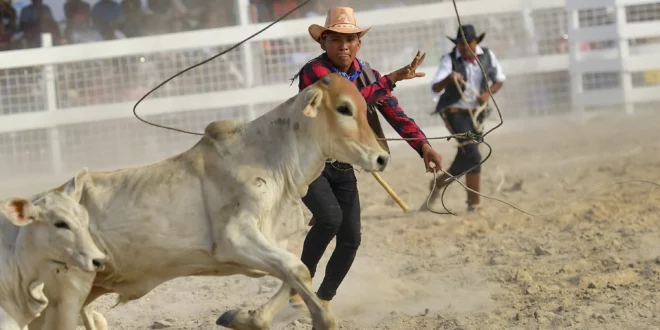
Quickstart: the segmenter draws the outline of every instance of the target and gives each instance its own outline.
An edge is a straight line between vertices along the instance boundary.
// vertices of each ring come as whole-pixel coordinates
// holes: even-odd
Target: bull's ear
[[[37,211],[35,206],[28,200],[23,198],[10,198],[3,201],[0,207],[0,213],[6,217],[10,222],[17,226],[24,226],[29,224],[34,221],[37,215]]]
[[[45,283],[40,281],[35,280],[29,284],[28,291],[31,298],[43,304],[47,304],[49,300],[48,299],[45,294],[43,290],[44,290]]]
[[[313,118],[318,115],[318,110],[321,105],[323,94],[321,90],[315,88],[311,88],[305,91],[306,106],[304,110],[303,109],[303,114],[308,117]]]
[[[72,197],[75,201],[79,202],[81,198],[83,190],[84,184],[87,182],[89,170],[85,167],[78,171],[74,178],[68,181],[64,188],[64,193],[65,193]]]

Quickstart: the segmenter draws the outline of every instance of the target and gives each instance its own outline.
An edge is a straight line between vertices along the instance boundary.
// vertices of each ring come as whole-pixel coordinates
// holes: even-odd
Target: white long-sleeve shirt
[[[435,102],[442,92],[437,93],[432,90],[432,86],[436,83],[441,81],[447,77],[452,71],[452,62],[449,54],[446,54],[441,58],[439,66],[431,81],[431,93]],[[483,78],[483,73],[478,63],[472,63],[468,61],[464,61],[466,69],[466,76],[464,79],[468,85],[472,86],[475,90],[479,91]],[[452,107],[468,109],[476,108],[478,104],[477,99],[480,95],[472,95],[471,89],[466,89],[464,93],[466,93],[466,97],[470,100],[467,104],[462,99],[453,104]],[[494,53],[489,48],[489,54],[491,59],[492,67],[497,71],[495,76],[496,82],[502,82],[506,80],[506,77],[497,58]],[[485,54],[483,48],[477,45],[475,54],[477,55]],[[457,48],[453,54],[457,59],[461,57],[459,50]]]

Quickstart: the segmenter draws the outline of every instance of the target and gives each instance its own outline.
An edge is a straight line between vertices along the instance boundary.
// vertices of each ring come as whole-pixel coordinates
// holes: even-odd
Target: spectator
[[[122,27],[122,32],[129,38],[142,36],[146,35],[145,27],[145,23],[147,16],[142,10],[141,0],[122,0],[121,5],[122,10],[124,17],[124,21]]]
[[[92,8],[92,17],[94,25],[105,40],[110,40],[117,39],[117,33],[120,28],[123,18],[122,9],[118,2],[114,0],[99,0]]]
[[[148,7],[153,13],[162,17],[166,17],[170,12],[172,8],[172,1],[170,0],[147,0],[147,3],[146,1]]]
[[[147,0],[147,4],[148,10],[151,13],[149,21],[149,35],[157,35],[166,33],[170,32],[172,28],[170,24],[171,22],[170,18],[171,16],[172,4],[171,0]]]
[[[201,24],[202,28],[216,28],[233,25],[237,25],[238,23],[237,15],[233,12],[234,7],[223,6],[219,3],[215,2],[209,2],[204,6],[205,12],[202,17],[202,21]]]
[[[59,28],[52,15],[51,8],[47,5],[43,4],[43,0],[31,0],[31,4],[23,8],[20,13],[19,22],[19,28],[22,33],[23,31],[24,48],[34,48],[41,47],[41,33],[52,33],[53,45],[59,45],[61,42],[61,34]]]
[[[168,33],[173,33],[184,32],[188,30],[188,25],[187,25],[185,20],[180,17],[175,17],[172,21],[170,26],[169,27]]]
[[[95,42],[104,40],[100,32],[92,27],[89,23],[89,16],[83,13],[77,13],[72,19],[71,25],[70,32],[69,42],[73,44],[86,43]]]
[[[277,19],[284,15],[290,11],[297,7],[298,4],[296,0],[273,0],[272,5],[273,19]],[[285,18],[288,19],[297,19],[301,16],[299,11],[295,11]]]
[[[81,20],[85,20],[86,24],[91,25],[91,12],[90,5],[86,2],[82,0],[67,0],[64,6],[64,11],[66,22],[66,26],[64,30],[64,37],[69,40],[71,39],[71,34],[74,23],[74,20],[77,20],[77,25],[82,24]]]
[[[202,0],[172,0],[172,8],[171,8],[174,19],[186,30],[194,29],[199,27],[200,23],[210,4],[218,4],[218,2],[205,2]],[[213,6],[220,10],[221,6]]]
[[[271,2],[267,0],[250,0],[250,19],[252,23],[260,23],[272,21],[272,15],[270,9],[268,5]]]
[[[309,9],[308,10],[305,15],[306,17],[310,17],[325,16],[327,12],[329,9],[338,5],[335,0],[318,0],[314,2],[314,6]]]
[[[15,10],[9,1],[0,0],[0,51],[5,50],[11,49],[12,38],[14,33],[16,32],[16,25],[17,15]]]
[[[172,24],[168,27],[170,28],[168,32],[174,33],[186,31],[191,27],[187,18],[188,11],[185,5],[179,0],[172,0],[172,5],[170,9],[169,15],[171,18],[171,22]]]

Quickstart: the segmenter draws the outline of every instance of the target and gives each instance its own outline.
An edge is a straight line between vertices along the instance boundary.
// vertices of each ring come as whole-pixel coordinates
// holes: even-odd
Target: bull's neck
[[[253,145],[258,148],[268,168],[273,170],[275,175],[289,187],[294,189],[300,196],[291,196],[298,199],[305,195],[309,186],[321,173],[327,157],[322,151],[320,143],[312,138],[310,123],[316,118],[309,118],[303,115],[302,111],[303,107],[295,102],[302,102],[304,98],[293,97],[277,107],[247,124],[246,132],[246,139],[250,140],[259,139]],[[285,191],[293,192],[289,188]]]
[[[21,283],[22,281],[18,265],[14,256],[15,254],[13,249],[7,249],[7,245],[3,245],[0,254],[1,261],[0,268],[2,272],[2,276],[0,276],[0,307],[21,325],[24,323],[24,317],[22,311],[25,310],[25,306],[24,297],[26,292],[21,290]]]
[[[29,226],[17,229],[14,244],[10,245],[0,239],[2,265],[0,265],[2,272],[0,279],[0,306],[10,315],[14,318],[21,327],[25,326],[40,314],[48,303],[34,298],[31,293],[33,287],[44,282],[47,275],[53,270],[52,266],[47,260],[35,259],[40,255],[40,251],[32,249],[32,245],[28,238]]]

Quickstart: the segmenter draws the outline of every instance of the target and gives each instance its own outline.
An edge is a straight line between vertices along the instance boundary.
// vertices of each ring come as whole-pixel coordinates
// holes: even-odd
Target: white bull
[[[87,172],[83,170],[66,185],[62,192],[50,191],[35,197],[32,201],[22,198],[11,198],[0,202],[0,265],[0,330],[22,330],[47,307],[49,301],[44,292],[44,284],[49,278],[56,277],[58,273],[64,273],[68,266],[78,267],[85,272],[92,273],[103,267],[105,256],[94,243],[90,236],[88,216],[86,211],[79,201],[82,193],[80,180],[84,180]]]
[[[234,329],[266,329],[276,314],[287,302],[293,292],[299,292],[309,309],[316,330],[337,329],[334,315],[319,300],[312,289],[310,273],[298,257],[283,248],[282,240],[304,226],[301,198],[307,193],[308,185],[320,175],[326,159],[332,158],[359,166],[368,171],[383,171],[390,156],[380,146],[366,118],[366,101],[351,82],[337,74],[330,74],[264,115],[250,122],[216,121],[206,127],[204,135],[195,146],[180,154],[153,164],[109,172],[90,173],[81,201],[97,231],[92,233],[96,242],[108,255],[105,271],[96,274],[92,290],[62,291],[62,287],[88,287],[81,283],[53,285],[58,291],[47,290],[45,294],[80,298],[77,310],[71,304],[48,307],[32,329],[74,330],[75,319],[82,308],[105,293],[119,293],[118,304],[140,298],[165,281],[184,276],[224,276],[241,274],[252,277],[273,276],[283,281],[281,288],[270,300],[255,311],[235,310],[224,313],[216,323]],[[86,307],[84,314],[90,330],[93,318]],[[103,323],[101,314],[95,313],[94,322]]]

